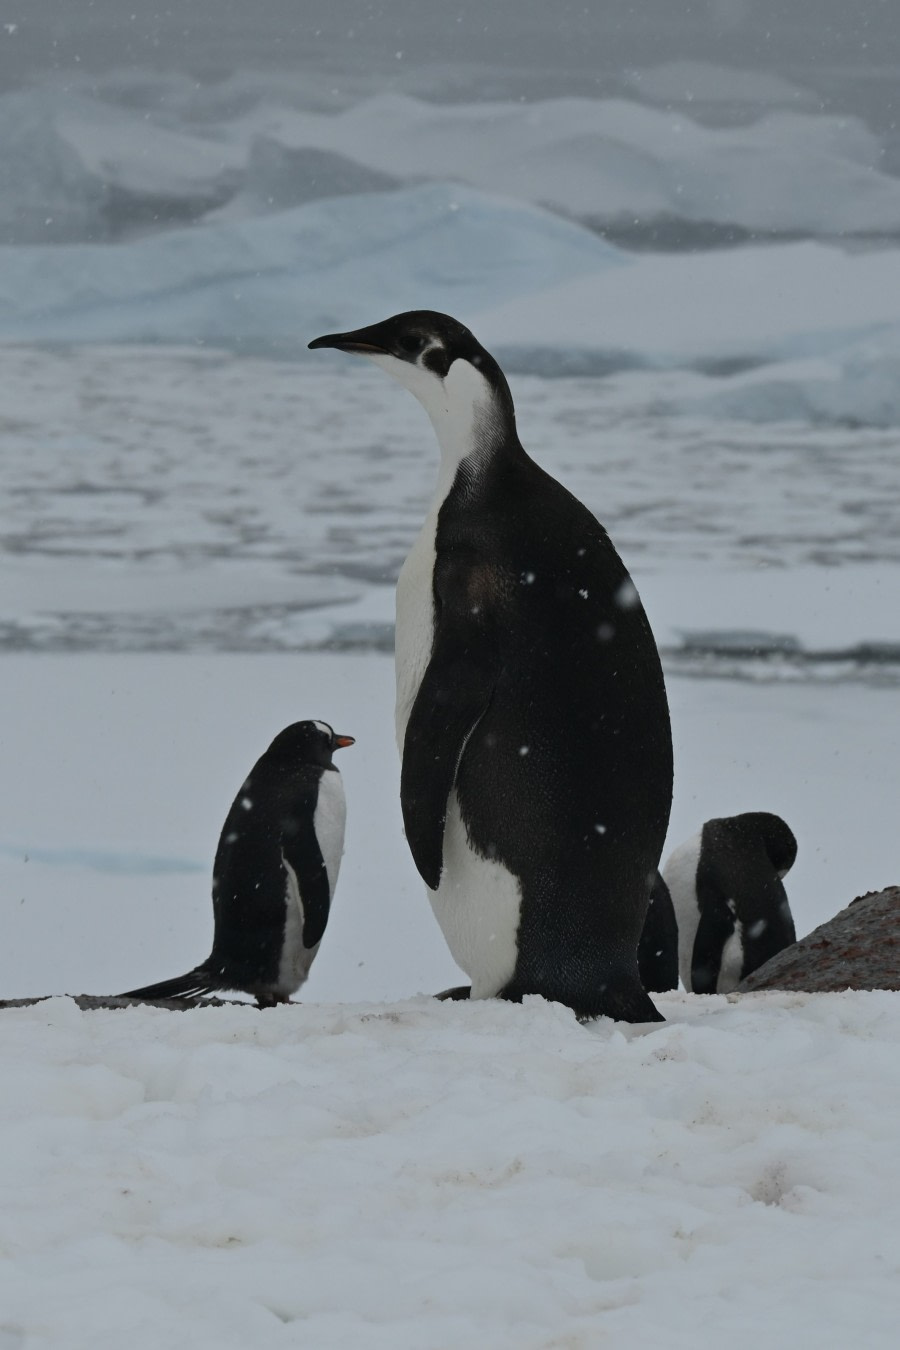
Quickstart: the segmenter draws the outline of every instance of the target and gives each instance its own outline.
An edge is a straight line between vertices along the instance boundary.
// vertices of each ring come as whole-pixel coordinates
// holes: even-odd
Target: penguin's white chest
[[[499,993],[513,976],[517,958],[517,940],[522,896],[519,882],[501,863],[483,857],[472,849],[454,790],[450,797],[443,847],[443,870],[438,890],[428,892],[433,911],[455,961],[471,977],[471,998],[489,998]]]
[[[663,870],[663,877],[669,889],[677,919],[679,970],[682,985],[689,993],[692,989],[692,974],[693,950],[700,918],[700,910],[697,895],[697,872],[702,839],[699,833],[675,849],[667,861]]]
[[[720,994],[731,993],[738,985],[742,979],[744,960],[743,925],[739,920],[735,920],[735,929],[723,946],[715,991]]]
[[[285,879],[285,923],[277,987],[287,993],[294,993],[306,980],[320,944],[308,949],[303,943],[304,906],[296,874],[282,854]],[[334,896],[343,850],[346,808],[342,781],[339,772],[326,770],[322,775],[313,822],[328,880],[330,897]]]

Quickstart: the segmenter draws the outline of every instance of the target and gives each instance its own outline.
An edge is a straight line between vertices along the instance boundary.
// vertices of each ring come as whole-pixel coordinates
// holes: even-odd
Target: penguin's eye
[[[411,355],[418,354],[423,348],[425,344],[425,340],[423,336],[419,334],[410,333],[402,335],[398,339],[398,347],[403,351]]]

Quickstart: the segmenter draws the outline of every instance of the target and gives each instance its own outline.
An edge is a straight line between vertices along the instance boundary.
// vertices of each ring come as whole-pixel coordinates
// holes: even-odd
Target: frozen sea
[[[649,5],[650,27],[621,11],[609,31],[584,5],[459,7],[452,14],[402,2],[389,14],[339,0],[311,27],[305,4],[137,13],[126,31],[113,0],[65,11],[39,0],[0,37],[0,463],[0,997],[116,991],[187,970],[210,949],[210,861],[233,792],[276,730],[299,717],[323,717],[358,740],[341,760],[349,804],[347,843],[335,910],[300,1006],[82,1013],[65,998],[2,1013],[0,1031],[0,1350],[303,1347],[307,1350],[584,1350],[707,1345],[893,1349],[899,1319],[897,994],[660,996],[665,1025],[581,1027],[559,1006],[438,1005],[427,995],[458,980],[402,840],[392,716],[393,581],[427,504],[437,460],[424,413],[364,362],[304,356],[309,338],[415,306],[446,309],[469,323],[509,369],[524,445],[603,520],[637,580],[664,655],[677,751],[670,848],[714,814],[777,810],[800,840],[787,888],[801,934],[865,891],[898,882],[897,765],[900,760],[900,152],[892,101],[900,58],[886,6],[863,3],[854,20],[871,54],[849,58],[833,0],[785,13],[771,0]]]

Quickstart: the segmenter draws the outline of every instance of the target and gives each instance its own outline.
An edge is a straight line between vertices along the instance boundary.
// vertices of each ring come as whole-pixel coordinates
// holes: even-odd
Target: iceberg
[[[530,101],[439,103],[401,93],[381,93],[323,111],[321,86],[308,78],[296,85],[237,76],[206,87],[165,75],[34,87],[0,96],[0,240],[8,243],[97,241],[168,228],[223,212],[230,218],[258,216],[334,195],[450,181],[536,205],[636,240],[667,234],[678,247],[708,231],[713,238],[743,238],[750,234],[897,236],[900,231],[900,180],[885,169],[883,140],[858,117],[818,113],[806,92],[762,72],[735,72],[692,62],[624,75],[639,97],[561,97]],[[701,106],[720,108],[724,99],[745,109],[737,124],[709,126],[695,116]]]
[[[197,226],[108,245],[81,244],[0,248],[0,338],[19,341],[108,342],[126,341],[207,342],[239,347],[303,349],[310,336],[331,326],[351,327],[406,308],[434,308],[469,317],[519,295],[627,263],[625,254],[589,231],[537,208],[455,185],[431,184],[395,192],[356,194],[326,199],[264,217]]]
[[[623,99],[558,98],[529,104],[506,102],[438,106],[407,96],[390,94],[373,97],[337,114],[285,110],[278,118],[265,117],[270,136],[286,146],[328,149],[389,175],[454,179],[550,207],[572,217],[610,223],[643,223],[654,216],[737,225],[747,230],[830,234],[900,231],[900,181],[879,169],[880,141],[859,119],[778,109],[746,125],[717,128],[703,126],[685,115]],[[262,114],[249,113],[244,128],[255,128]]]
[[[38,88],[8,94],[0,98],[0,240],[5,244],[101,242],[141,228],[159,228],[160,219],[170,222],[196,219],[233,196],[244,176],[246,155],[225,142],[159,126],[136,112],[58,89]]]

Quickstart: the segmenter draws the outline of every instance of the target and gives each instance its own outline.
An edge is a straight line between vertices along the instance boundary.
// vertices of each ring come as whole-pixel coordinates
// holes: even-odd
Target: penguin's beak
[[[335,734],[334,739],[334,748],[345,748],[351,746],[355,743],[355,738],[348,736]]]
[[[309,349],[331,348],[366,355],[388,355],[388,348],[380,337],[379,330],[383,325],[375,325],[346,333],[327,334],[315,339],[308,344]]]

